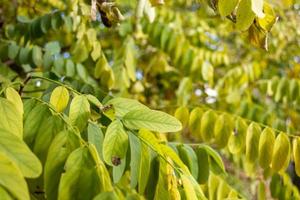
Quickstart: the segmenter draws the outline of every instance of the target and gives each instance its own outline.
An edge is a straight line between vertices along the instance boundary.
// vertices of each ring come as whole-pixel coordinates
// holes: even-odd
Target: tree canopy
[[[186,200],[207,199],[211,200],[234,199],[300,199],[299,185],[300,169],[300,53],[300,2],[296,0],[269,1],[265,0],[130,0],[0,0],[0,198],[7,200],[56,200],[155,199]]]

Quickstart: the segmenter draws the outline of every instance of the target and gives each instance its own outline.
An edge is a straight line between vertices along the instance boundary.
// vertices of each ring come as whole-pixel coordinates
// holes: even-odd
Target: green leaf
[[[136,137],[133,133],[129,132],[130,151],[130,158],[131,162],[130,163],[131,175],[130,182],[131,188],[135,188],[136,187],[138,183],[139,173],[139,168],[141,160],[144,157],[141,157],[142,152],[141,151],[141,143],[137,136]]]
[[[75,65],[72,60],[68,59],[67,59],[65,64],[65,68],[66,74],[67,76],[71,77],[75,76]]]
[[[22,48],[20,49],[19,58],[19,62],[22,64],[27,64],[29,60],[30,49],[27,47]]]
[[[257,160],[259,152],[259,140],[261,132],[261,129],[259,125],[255,123],[251,123],[248,128],[247,130],[246,143],[246,158],[249,162],[253,163]]]
[[[54,106],[54,107],[57,112],[61,112],[67,107],[69,100],[69,94],[68,90],[64,87],[62,86],[58,86],[52,91],[50,99],[50,104]]]
[[[53,62],[53,58],[54,59],[52,54],[50,53],[52,52],[47,51],[43,56],[43,69],[45,70],[49,70],[52,66]]]
[[[63,130],[65,125],[62,119],[57,115],[52,115],[41,122],[39,129],[35,136],[33,145],[32,149],[35,154],[40,160],[44,165],[47,156],[48,150],[49,147],[52,141],[56,134]]]
[[[43,58],[43,56],[41,48],[37,46],[34,46],[32,49],[32,60],[34,64],[38,67],[42,66],[43,62],[42,56]]]
[[[134,110],[143,109],[148,109],[148,107],[147,107],[136,100],[125,98],[120,97],[116,97],[108,101],[105,105],[110,105],[111,103],[114,107],[116,114],[117,117],[123,117],[129,112]]]
[[[197,180],[200,184],[203,184],[207,182],[209,175],[209,159],[207,151],[203,148],[197,148],[196,147],[195,152],[197,156],[198,162],[199,172]]]
[[[47,105],[41,103],[36,101],[37,100],[28,100],[24,105],[24,135],[23,137],[25,142],[31,147],[33,146],[33,143],[41,125],[52,115]]]
[[[93,104],[99,108],[102,107],[102,103],[94,96],[90,94],[87,94],[86,96],[89,102]]]
[[[238,30],[244,31],[248,29],[254,21],[255,15],[252,10],[251,4],[251,0],[241,0],[238,7],[236,17],[236,26]]]
[[[99,177],[96,169],[96,165],[93,158],[90,153],[89,149],[87,147],[83,147],[77,149],[71,153],[66,162],[65,167],[65,173],[62,174],[59,186],[58,200],[82,200],[91,199],[95,196],[100,192],[100,177]]]
[[[15,59],[17,56],[19,52],[20,48],[14,41],[13,43],[9,45],[8,50],[8,57],[11,59]]]
[[[189,169],[189,170],[195,179],[197,179],[198,175],[198,170],[199,172],[198,165],[198,161],[197,156],[194,151],[191,147],[185,144],[184,145],[180,145],[177,147],[179,154],[179,155],[181,159]],[[201,168],[200,169],[201,171]]]
[[[103,143],[103,156],[104,160],[107,164],[112,166],[120,164],[119,161],[126,156],[126,154],[128,146],[128,136],[124,129],[122,123],[118,120],[114,120],[108,127],[106,131],[105,136]]]
[[[11,133],[17,136],[21,139],[23,135],[23,120],[22,113],[20,113],[19,108],[16,107],[15,103],[17,103],[16,101],[13,103],[10,101],[6,99],[2,98],[0,98],[0,129]],[[8,98],[14,98],[9,94],[10,97]]]
[[[63,131],[56,135],[56,136],[53,140],[49,148],[47,159],[45,163],[44,172],[44,182],[45,192],[48,200],[55,200],[57,199],[58,191],[58,186],[60,181],[61,175],[64,171],[64,166],[67,159],[67,158],[72,151],[80,146],[79,140],[75,134],[69,131]]]
[[[64,58],[61,56],[57,56],[54,60],[53,66],[53,70],[54,72],[60,74],[58,75],[62,75],[65,74],[64,69]]]
[[[129,112],[123,117],[123,121],[126,127],[134,130],[144,128],[152,131],[161,132],[176,132],[181,130],[182,128],[181,123],[174,117],[163,112],[147,109],[140,109],[138,110],[133,110]]]
[[[216,174],[226,173],[224,164],[223,163],[222,159],[218,153],[213,149],[209,146],[205,145],[200,145],[199,148],[204,148],[209,156],[210,164],[212,171]],[[200,167],[201,169],[201,166]]]
[[[71,124],[78,127],[79,131],[82,131],[85,127],[90,116],[91,111],[90,110],[90,105],[86,97],[82,95],[80,95],[75,97],[74,97],[70,105],[69,117]]]
[[[42,167],[40,162],[37,158],[30,150],[24,142],[18,137],[14,134],[9,131],[2,128],[0,128],[0,151],[4,154],[12,161],[16,164],[24,176],[30,178],[34,178],[38,177],[41,173],[42,171]]]
[[[51,27],[51,15],[48,14],[44,15],[41,19],[41,24],[40,24],[42,32],[45,33],[49,32],[48,31]]]
[[[115,183],[115,184],[119,182],[121,179],[125,171],[126,167],[126,157],[120,160],[120,164],[117,166],[113,166],[112,177],[113,175],[113,183]]]
[[[56,42],[48,42],[45,46],[45,51],[50,53],[52,55],[60,53],[61,49],[59,42],[55,41]]]
[[[119,200],[118,196],[114,193],[116,192],[101,192],[100,194],[93,198],[93,200]]]
[[[95,145],[97,152],[100,158],[103,160],[103,155],[102,151],[103,145],[103,139],[104,137],[101,129],[98,124],[93,123],[89,123],[88,126],[88,142],[94,145]]]
[[[139,165],[138,170],[138,190],[140,194],[143,194],[145,191],[149,177],[151,165],[151,157],[150,150],[146,144],[142,143],[141,144],[140,162]]]
[[[218,3],[218,8],[219,12],[222,17],[225,17],[229,15],[233,12],[237,5],[239,1],[240,0],[229,0],[231,1],[225,0],[219,0]]]
[[[57,29],[63,24],[63,21],[61,15],[63,14],[60,12],[56,12],[52,14],[51,19],[51,25],[52,29],[56,30]]]
[[[0,185],[6,189],[14,198],[19,199],[30,200],[28,188],[25,180],[22,174],[17,166],[7,157],[1,153],[0,154]],[[0,198],[3,199],[3,196]],[[0,194],[1,195],[1,191]]]
[[[82,64],[78,63],[77,62],[76,67],[77,73],[82,80],[86,82],[88,82],[88,73],[86,69]]]

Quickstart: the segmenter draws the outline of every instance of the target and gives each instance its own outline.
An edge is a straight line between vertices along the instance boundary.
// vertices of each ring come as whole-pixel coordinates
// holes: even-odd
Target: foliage
[[[260,0],[198,0],[165,1],[161,0],[116,1],[94,0],[69,0],[17,1],[0,0],[0,14],[0,195],[1,199],[47,199],[51,200],[84,199],[254,199],[300,199],[300,193],[293,181],[300,176],[299,99],[300,90],[299,73],[299,2],[288,0],[272,2]]]

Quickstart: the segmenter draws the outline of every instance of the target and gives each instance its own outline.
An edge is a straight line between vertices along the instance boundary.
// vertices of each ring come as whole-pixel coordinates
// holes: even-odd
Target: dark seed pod
[[[102,22],[105,26],[109,28],[112,27],[112,23],[111,22],[108,18],[105,12],[104,12],[100,10],[99,10],[101,17]]]
[[[113,156],[112,159],[112,164],[115,166],[117,166],[121,164],[121,159],[119,157]]]

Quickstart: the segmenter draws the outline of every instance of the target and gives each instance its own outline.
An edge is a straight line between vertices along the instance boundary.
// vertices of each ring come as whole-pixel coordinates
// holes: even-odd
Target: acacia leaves
[[[62,86],[58,86],[60,87],[55,88],[52,93],[50,99],[50,104],[52,104],[56,110],[57,112],[61,112],[67,107],[69,100],[69,94],[68,90],[64,87]]]
[[[103,143],[103,158],[106,163],[112,166],[114,165],[116,166],[120,164],[120,160],[125,157],[127,151],[128,145],[128,136],[124,129],[122,123],[118,120],[113,121],[108,127],[106,131],[105,136]]]
[[[251,169],[259,164],[261,168],[267,170],[271,168],[273,172],[284,171],[288,165],[291,159],[291,141],[290,141],[287,133],[281,132],[276,135],[273,129],[269,127],[265,127],[255,122],[248,124],[248,121],[242,118],[232,116],[227,113],[220,114],[210,109],[204,109],[197,107],[191,111],[190,118],[190,122],[187,128],[190,133],[196,138],[212,144],[216,144],[218,148],[226,148],[231,153],[237,155],[245,154],[245,164],[248,168],[248,172],[251,172]],[[204,151],[196,150],[197,156],[202,158],[206,170],[207,156]],[[298,160],[295,156],[298,152],[298,144],[296,139],[293,146],[293,154],[298,166]],[[199,180],[202,181],[207,179],[207,175],[203,173],[205,171],[199,171]],[[186,161],[186,165],[191,168],[190,161]],[[218,171],[224,171],[224,167],[217,170]],[[189,155],[189,159],[193,159],[193,155]],[[195,129],[196,123],[200,128]],[[187,160],[184,156],[181,160]],[[188,109],[185,113],[189,113]],[[184,108],[180,107],[181,111]],[[219,160],[218,163],[222,163]]]
[[[237,21],[236,25],[239,30],[244,31],[248,29],[251,25],[252,24],[255,17],[255,15],[253,11],[252,12],[252,7],[251,0],[241,0],[241,1],[237,10],[237,15],[236,19]]]
[[[70,106],[69,116],[71,124],[76,126],[80,131],[84,129],[90,116],[91,111],[90,110],[90,105],[86,97],[82,95],[74,97],[70,105]]]
[[[20,103],[20,98],[16,92],[12,89],[8,89],[6,94],[9,100],[0,97],[0,116],[1,120],[0,127],[0,134],[1,138],[0,143],[0,152],[9,158],[20,170],[24,177],[33,178],[39,176],[42,170],[40,161],[37,158],[30,150],[26,144],[23,140],[23,105],[21,101]],[[14,101],[14,103],[11,102]]]
[[[19,199],[29,200],[30,199],[26,182],[22,174],[17,166],[7,157],[1,153],[0,156],[0,186],[4,188],[11,194],[14,198]],[[1,198],[6,198],[1,195]]]
[[[0,128],[13,134],[14,134],[20,138],[22,138],[23,134],[23,115],[22,111],[23,107],[21,109],[22,104],[20,104],[17,98],[19,97],[15,96],[14,95],[13,97],[14,93],[7,93],[8,100],[3,98],[0,98],[0,111],[1,115],[0,116],[0,121],[3,123],[0,123]]]
[[[233,12],[237,5],[239,1],[237,0],[233,0],[229,1],[225,0],[219,0],[218,3],[218,9],[221,16],[224,17],[229,15]]]
[[[174,132],[178,131],[182,129],[181,123],[175,118],[165,113],[160,111],[148,110],[134,110],[129,112],[122,118],[126,127],[133,129],[139,129],[144,128],[152,131],[161,132]]]

